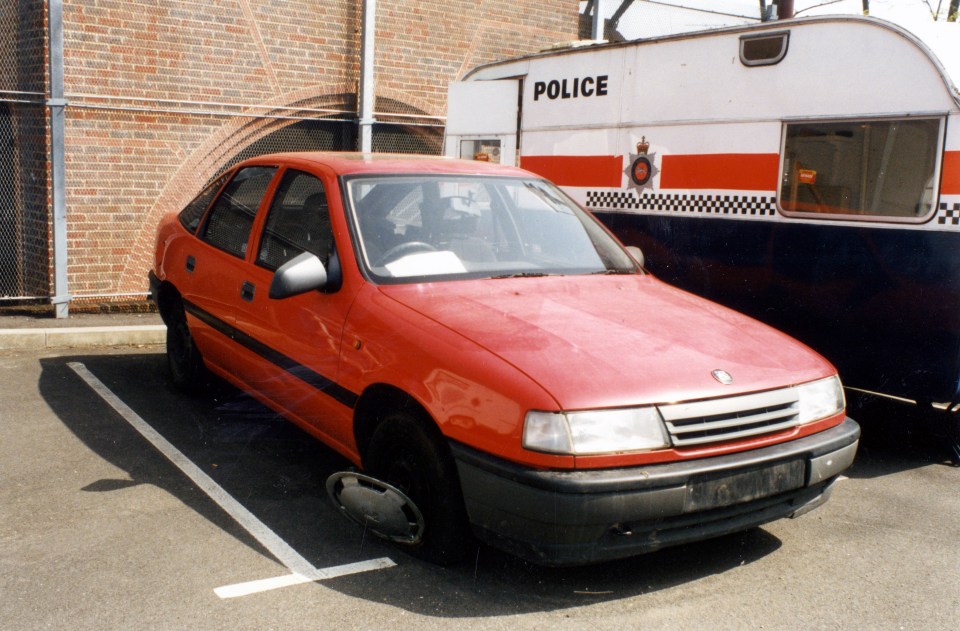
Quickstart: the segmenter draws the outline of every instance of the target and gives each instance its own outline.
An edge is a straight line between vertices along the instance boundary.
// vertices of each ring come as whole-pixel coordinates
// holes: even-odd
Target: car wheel
[[[960,468],[960,412],[952,411],[949,414],[949,432],[947,440],[949,456],[953,465]]]
[[[187,324],[183,306],[178,304],[172,313],[171,320],[167,323],[166,342],[166,349],[167,361],[172,383],[177,389],[187,392],[195,392],[201,388],[205,378],[206,372],[201,355],[195,344]]]
[[[443,438],[432,424],[404,412],[395,412],[387,416],[374,432],[364,462],[368,474],[397,488],[409,497],[423,515],[424,523],[423,535],[418,543],[401,545],[414,556],[434,563],[447,564],[459,561],[465,558],[472,540],[455,465]]]

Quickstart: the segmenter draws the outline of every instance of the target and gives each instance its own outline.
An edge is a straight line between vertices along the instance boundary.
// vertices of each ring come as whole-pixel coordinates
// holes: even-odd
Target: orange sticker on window
[[[800,183],[807,184],[815,184],[817,177],[817,172],[814,170],[804,169],[800,169],[798,173],[798,179]]]

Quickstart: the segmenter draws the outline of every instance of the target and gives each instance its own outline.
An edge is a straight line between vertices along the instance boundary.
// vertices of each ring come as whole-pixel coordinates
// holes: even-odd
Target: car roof
[[[421,174],[426,173],[437,174],[539,177],[519,168],[505,165],[435,156],[375,153],[333,152],[289,152],[263,155],[243,161],[240,166],[258,164],[280,164],[308,169],[312,166],[325,166],[342,175],[351,174]]]

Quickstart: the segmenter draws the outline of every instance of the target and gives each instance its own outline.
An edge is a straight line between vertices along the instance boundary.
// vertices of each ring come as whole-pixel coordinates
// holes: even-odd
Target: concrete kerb
[[[155,325],[109,326],[57,327],[33,328],[0,328],[0,350],[29,350],[80,347],[155,345],[165,343],[166,327],[162,324]]]
[[[0,350],[32,350],[116,346],[139,346],[165,344],[166,329],[159,314],[148,303],[138,302],[129,304],[109,305],[110,310],[83,308],[72,309],[68,317],[62,319],[53,317],[53,311],[46,305],[34,305],[0,308]]]

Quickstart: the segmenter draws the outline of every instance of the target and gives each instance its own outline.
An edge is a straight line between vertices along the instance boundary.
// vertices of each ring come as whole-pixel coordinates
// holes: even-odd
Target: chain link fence
[[[0,302],[50,296],[49,266],[49,217],[47,211],[47,114],[44,98],[46,80],[44,50],[44,16],[42,4],[31,0],[13,0],[0,4],[0,66],[4,69],[0,76]]]
[[[733,26],[758,23],[761,17],[760,2],[717,2],[713,0],[700,0],[693,2],[686,0],[635,0],[631,3],[620,0],[609,0],[604,3],[604,25],[602,39],[615,42],[628,41]],[[585,0],[580,2],[580,38],[590,38],[597,0]],[[827,0],[825,4],[836,6],[839,1],[849,5],[852,0]],[[766,6],[771,7],[773,3],[767,1]]]
[[[292,106],[263,106],[253,115],[249,106],[168,101],[162,103],[90,96],[71,97],[67,113],[68,161],[69,285],[73,301],[143,298],[147,291],[146,271],[151,267],[155,227],[164,214],[182,209],[206,184],[242,160],[264,154],[292,151],[355,151],[358,136],[353,94],[340,93],[309,99]],[[425,115],[387,113],[374,127],[373,142],[376,152],[436,154],[441,150],[443,127]]]
[[[243,85],[223,83],[223,103],[191,99],[190,80],[201,86],[218,80],[216,73],[184,77],[183,98],[151,98],[144,96],[143,79],[124,59],[152,58],[158,73],[164,66],[147,38],[125,53],[105,30],[111,19],[90,27],[99,7],[93,2],[66,6],[66,137],[67,279],[72,304],[142,299],[147,295],[155,226],[165,213],[181,209],[206,183],[245,158],[279,151],[356,150],[359,136],[354,70],[350,59],[358,27],[356,9],[350,2],[320,7],[311,2],[290,0],[285,7],[293,16],[304,14],[297,36],[321,46],[330,24],[338,25],[344,53],[330,80],[322,84],[329,94],[296,94],[296,101],[261,105],[247,96],[232,98],[232,93],[245,94]],[[0,5],[0,61],[5,69],[0,78],[0,306],[48,301],[53,293],[49,118],[45,0],[8,0]],[[442,151],[443,120],[402,102],[380,97],[376,103],[372,145],[375,152],[438,154]],[[277,73],[288,72],[291,83],[310,76],[312,60],[282,64],[284,51],[269,50]],[[264,34],[276,27],[261,6],[252,13]],[[137,27],[149,33],[157,21],[152,18]],[[163,19],[183,20],[169,11]],[[235,18],[224,14],[215,19],[229,22]],[[105,79],[101,84],[88,80],[92,75]],[[183,37],[182,29],[170,37]]]

